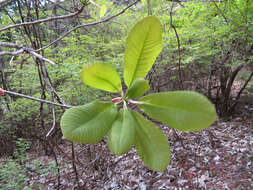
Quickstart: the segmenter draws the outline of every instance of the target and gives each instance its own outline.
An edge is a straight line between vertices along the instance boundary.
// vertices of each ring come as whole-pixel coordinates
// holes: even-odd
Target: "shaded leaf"
[[[145,78],[146,74],[151,68],[156,58],[159,54],[162,49],[162,26],[160,22],[155,16],[150,16],[145,18],[138,22],[130,32],[126,41],[126,46],[124,62],[124,81],[129,88],[133,82],[139,78]]]
[[[203,129],[207,127],[213,123],[216,118],[216,112],[214,107],[210,101],[204,96],[198,93],[190,91],[175,91],[173,92],[167,92],[152,94],[143,97],[139,100],[144,103],[139,105],[138,105],[141,109],[143,111],[151,117],[165,124],[182,131],[195,131]]]
[[[131,149],[135,139],[135,132],[134,121],[130,111],[128,109],[124,108],[122,109],[121,109],[118,115],[118,117],[113,124],[111,130],[109,131],[108,142],[108,146],[111,152],[112,152],[118,156],[122,154],[126,153]]]
[[[81,73],[82,81],[86,84],[92,87],[101,89],[106,91],[113,92],[120,92],[121,90],[121,83],[120,78],[117,72],[110,64],[100,63],[97,63],[89,65],[84,65],[83,69]]]
[[[136,137],[135,146],[138,154],[144,163],[148,168],[152,170],[163,171],[166,169],[170,161],[170,149],[169,144],[167,138],[159,128],[154,124],[150,121],[145,118],[140,114],[136,112],[133,111],[132,114],[134,116],[136,123],[135,121]]]
[[[87,104],[82,106],[78,106],[71,108],[66,111],[62,117],[61,122],[61,127],[63,135],[67,139],[82,143],[96,143],[103,139],[103,138],[107,133],[110,129],[117,115],[117,110],[116,106],[112,103],[96,101]]]
[[[126,97],[131,98],[135,98],[139,97],[145,93],[150,89],[148,81],[147,81],[143,79],[137,79],[137,80],[133,82],[133,83],[128,90],[126,94]]]

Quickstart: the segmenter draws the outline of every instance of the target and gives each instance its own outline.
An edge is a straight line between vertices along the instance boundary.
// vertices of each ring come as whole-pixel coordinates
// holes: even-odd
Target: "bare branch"
[[[24,47],[20,46],[17,44],[4,42],[0,42],[0,46],[6,47],[20,49]]]
[[[66,15],[53,17],[45,19],[38,20],[30,22],[25,22],[13,25],[7,26],[3,28],[0,29],[0,32],[5,30],[13,28],[27,25],[31,25],[43,23],[52,21],[62,19],[73,17],[81,13],[84,7],[84,5],[81,9],[73,13]]]
[[[72,141],[71,145],[72,155],[72,167],[74,171],[76,179],[76,182],[78,186],[78,189],[81,189],[79,182],[79,177],[77,169],[75,163],[75,155],[74,144]]]
[[[13,44],[4,42],[0,42],[0,46],[8,47],[13,48],[21,49],[21,48],[39,58],[52,64],[56,64],[51,61],[41,56],[38,57],[38,54],[33,54],[36,52],[38,52],[47,48],[59,41],[74,31],[80,28],[85,27],[92,26],[106,22],[107,22],[116,17],[122,14],[137,3],[140,0],[138,0],[136,1],[125,8],[116,14],[109,17],[96,22],[92,22],[90,23],[79,25],[73,28],[65,33],[60,37],[56,39],[52,42],[45,46],[39,49],[35,50],[23,47],[16,44]],[[43,22],[51,21],[52,19],[52,18],[56,18],[58,17],[53,17],[48,19],[44,19],[32,22],[27,22],[31,24],[36,24],[41,23],[42,20],[44,20]],[[11,25],[15,27],[18,26],[22,26],[24,25],[24,23],[20,23],[23,24],[23,25],[16,24],[18,25]],[[0,29],[1,32],[4,29]],[[75,14],[73,13],[74,14],[69,14],[71,15]],[[13,54],[8,53],[11,55]],[[62,15],[61,17],[63,17]],[[66,16],[65,18],[67,18]],[[35,23],[36,22],[38,23]]]
[[[12,52],[6,51],[2,51],[0,52],[0,56],[9,55],[16,56],[24,52],[24,49],[20,49],[20,50]]]
[[[55,107],[56,106],[52,105],[52,115],[53,121],[51,129],[50,129],[46,135],[46,137],[47,139],[56,127],[56,120]],[[51,101],[53,102],[54,101],[54,97],[51,91]]]
[[[52,61],[46,58],[45,58],[39,54],[33,51],[29,51],[29,53],[40,59],[49,63],[53,65],[54,65],[56,64]]]
[[[136,1],[125,8],[116,14],[109,17],[96,22],[93,22],[85,24],[79,25],[73,28],[65,33],[60,37],[56,39],[47,45],[39,49],[33,51],[40,51],[49,47],[65,37],[74,31],[80,28],[85,27],[92,26],[102,23],[107,22],[112,19],[122,14],[127,10],[137,3],[140,0],[138,0]]]
[[[240,97],[242,93],[245,89],[250,81],[253,77],[253,72],[251,72],[250,76],[248,78],[245,82],[243,86],[240,90],[237,95],[234,103],[230,108],[228,112],[228,113],[232,113],[235,109],[237,105],[239,102]]]
[[[170,25],[173,29],[175,33],[177,41],[178,47],[178,75],[180,84],[180,88],[183,89],[182,82],[183,82],[182,79],[181,64],[181,54],[180,41],[179,36],[177,32],[176,28],[173,24],[173,17],[172,12],[174,5],[174,1],[172,0],[172,3],[170,13]]]
[[[12,43],[0,42],[0,46],[12,48],[16,48],[20,50],[18,50],[13,52],[4,51],[0,52],[0,56],[7,55],[17,56],[18,55],[22,53],[28,53],[36,57],[53,65],[54,65],[56,64],[52,61],[46,58],[45,58],[41,55],[37,53],[32,49],[20,46],[16,44]]]
[[[4,89],[4,93],[12,95],[21,97],[33,100],[44,103],[53,105],[67,108],[71,108],[73,106],[68,105],[55,103],[50,101],[44,100],[37,98],[22,94],[18,93],[5,90]]]
[[[225,12],[222,12],[220,8],[218,6],[214,0],[213,2],[218,11],[222,16],[224,19],[227,25],[229,23],[227,18],[224,13]]]

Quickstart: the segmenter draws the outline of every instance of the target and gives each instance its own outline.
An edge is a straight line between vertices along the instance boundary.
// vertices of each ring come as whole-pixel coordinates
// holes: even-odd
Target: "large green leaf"
[[[139,105],[140,109],[151,117],[165,124],[182,131],[195,131],[200,130],[207,127],[213,123],[216,118],[216,112],[214,107],[210,101],[204,96],[198,93],[190,91],[176,91],[172,92],[167,92],[152,94],[142,97],[139,101],[144,103]]]
[[[126,94],[126,97],[131,98],[135,98],[139,97],[149,90],[150,89],[148,81],[145,80],[140,78],[133,82],[133,83],[128,90]]]
[[[121,109],[118,115],[118,117],[113,124],[111,130],[109,131],[108,142],[108,146],[111,152],[112,152],[118,156],[122,154],[127,153],[131,148],[134,143],[135,137],[135,132],[134,121],[130,111],[126,108],[123,108],[123,110]]]
[[[162,49],[162,26],[160,22],[155,16],[150,16],[145,18],[138,22],[130,32],[126,41],[125,59],[124,66],[124,80],[128,88],[136,79],[141,78],[145,78],[146,74],[151,68],[156,58],[159,54]]]
[[[94,63],[96,64],[86,65],[84,66],[82,71],[81,73],[82,81],[86,84],[92,87],[101,89],[106,91],[113,92],[120,92],[121,90],[121,83],[120,78],[117,72],[110,64],[100,63]]]
[[[95,101],[88,104],[81,106],[77,106],[70,109],[66,111],[62,117],[61,122],[61,127],[63,135],[67,139],[82,143],[96,143],[103,139],[103,138],[107,133],[110,129],[117,115],[117,110],[116,106],[112,103]]]
[[[138,154],[146,166],[152,170],[163,171],[166,169],[170,161],[170,149],[167,138],[162,132],[159,128],[157,128],[155,124],[145,118],[140,114],[136,112],[133,111],[132,114],[134,116],[136,123],[135,121],[136,137],[135,146]]]

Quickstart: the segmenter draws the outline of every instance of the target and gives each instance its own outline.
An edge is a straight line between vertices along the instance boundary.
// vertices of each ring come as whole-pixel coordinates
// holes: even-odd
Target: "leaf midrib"
[[[91,121],[95,119],[93,118],[96,118],[100,116],[102,114],[106,112],[106,110],[110,109],[113,105],[111,105],[107,107],[102,110],[102,111],[95,115],[95,117],[93,117],[85,122],[86,123],[81,123],[83,124],[79,125],[79,127],[75,128],[71,133],[73,134],[77,129],[82,128],[82,127],[84,124],[87,125],[87,123],[91,122]]]
[[[149,36],[151,26],[149,23],[148,31],[145,36],[144,43],[142,43],[142,47],[140,53],[138,57],[137,63],[133,74],[132,77],[130,84],[131,87],[131,83],[132,84],[136,74],[136,72],[139,66],[140,58],[143,53],[143,50],[145,46],[144,46],[146,42],[147,37]]]
[[[212,112],[207,112],[205,111],[204,113],[206,113],[204,114],[203,113],[203,112],[204,111],[188,111],[187,109],[185,110],[186,109],[181,109],[176,106],[169,106],[173,109],[178,110],[184,112],[194,113],[198,113],[202,115],[205,115],[207,114],[208,115]],[[147,105],[160,108],[164,109],[168,109],[168,107],[163,106],[159,105],[146,102],[145,101],[144,106],[146,104]]]
[[[146,131],[142,129],[141,125],[138,119],[135,118],[136,121],[138,125],[139,130],[146,136],[149,138],[147,138],[150,142],[151,140],[150,139],[152,138],[148,135],[148,131],[147,133]],[[136,113],[137,117],[141,117],[142,116],[138,116]],[[138,112],[138,114],[139,114],[139,113]],[[136,116],[135,115],[135,117],[136,117]],[[138,136],[139,136],[139,135],[138,134]],[[152,147],[152,144],[151,145]]]
[[[100,75],[96,75],[96,77],[103,81],[104,81],[110,84],[116,91],[117,92],[121,91],[119,90],[121,89],[116,88],[118,87],[116,86],[108,80],[104,79],[105,78],[98,76]]]
[[[150,155],[150,151],[148,150],[149,148],[153,150],[156,148],[152,145],[154,144],[150,144],[148,149],[146,151],[146,148],[141,150],[146,153],[141,156],[143,157],[143,162],[145,159],[148,163],[149,164],[153,166],[151,167],[154,167],[153,158],[151,160],[150,158],[145,156],[145,154],[147,154],[147,152],[149,157]],[[139,132],[143,133],[145,137],[145,139],[146,139],[150,142],[152,142],[152,136],[150,136],[148,132],[144,130],[141,126],[141,124],[138,119],[135,118],[136,121],[138,126]],[[138,134],[137,137],[139,142],[138,143],[142,144],[143,148],[146,143],[144,142],[139,138],[138,137],[142,135]],[[158,126],[153,126],[155,127],[159,130],[160,129],[156,127]],[[154,157],[152,156],[153,154],[151,153],[151,157]],[[146,120],[149,122],[152,122],[148,120]],[[141,116],[136,116],[139,117],[141,118]],[[156,164],[155,165],[156,167]]]

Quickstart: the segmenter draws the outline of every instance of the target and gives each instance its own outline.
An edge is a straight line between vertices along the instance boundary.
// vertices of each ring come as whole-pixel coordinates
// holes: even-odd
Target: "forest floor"
[[[229,121],[216,120],[212,126],[200,132],[194,132],[188,133],[176,131],[164,126],[160,126],[167,136],[171,147],[171,162],[167,169],[164,173],[152,171],[145,167],[139,158],[134,148],[127,154],[116,158],[108,149],[105,140],[95,145],[87,145],[75,144],[75,167],[73,167],[71,143],[62,140],[59,145],[55,149],[60,167],[60,180],[57,175],[57,169],[49,165],[54,162],[54,156],[43,156],[43,151],[39,151],[41,148],[30,150],[28,154],[29,159],[27,162],[34,163],[34,160],[39,160],[39,165],[35,166],[31,164],[30,167],[26,167],[28,179],[25,186],[35,189],[57,189],[59,179],[60,183],[59,190],[77,189],[92,190],[114,190],[118,189],[131,190],[144,190],[153,189],[157,190],[184,189],[233,190],[231,189],[249,190],[253,189],[253,100],[250,104],[240,105],[240,109],[238,109],[236,116],[229,118]],[[37,172],[43,168],[48,168],[47,172]]]

